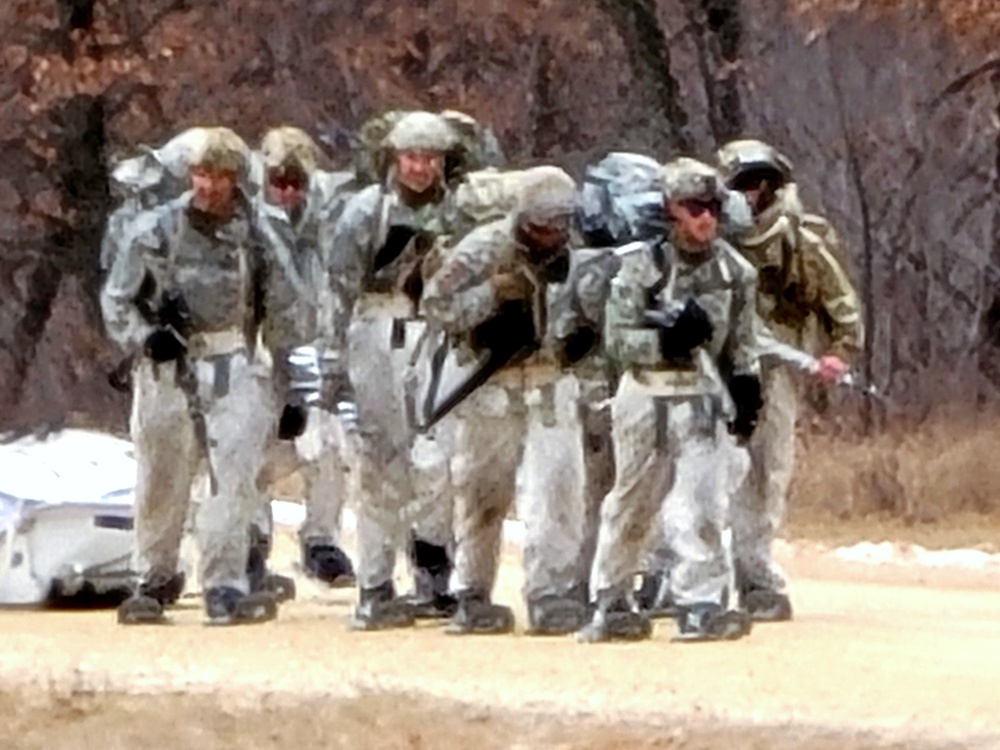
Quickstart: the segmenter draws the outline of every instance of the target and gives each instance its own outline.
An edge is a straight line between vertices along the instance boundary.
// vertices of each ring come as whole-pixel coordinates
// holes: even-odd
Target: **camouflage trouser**
[[[258,483],[264,493],[276,482],[299,471],[305,486],[304,498],[306,517],[299,533],[302,540],[313,539],[336,544],[340,534],[342,510],[348,495],[349,469],[344,453],[345,439],[340,421],[326,409],[314,407],[309,410],[305,432],[294,441],[273,440],[267,448],[264,465]]]
[[[797,398],[793,382],[788,372],[782,368],[775,368],[765,373],[763,390],[764,404],[757,428],[749,443],[750,470],[732,502],[734,550],[738,574],[746,586],[781,591],[786,587],[785,575],[772,559],[772,547],[775,536],[784,519],[786,498],[794,467],[795,429]]]
[[[413,534],[419,540],[441,547],[451,547],[453,540],[452,528],[453,516],[453,506],[450,465],[454,449],[455,419],[449,416],[445,418],[426,433],[416,435],[410,448],[411,474],[415,495],[423,500],[423,508],[413,521]]]
[[[408,361],[419,332],[419,325],[405,325],[402,340],[392,334],[401,328],[391,313],[375,307],[359,311],[352,324],[348,335],[350,351],[350,377],[356,392],[361,433],[356,454],[358,481],[355,489],[359,494],[357,505],[358,583],[361,588],[374,588],[392,580],[397,550],[405,544],[407,532],[416,524],[419,533],[429,532],[425,540],[434,543],[446,543],[450,524],[450,484],[447,477],[448,459],[432,434],[422,438],[415,444],[405,413],[403,383]]]
[[[296,453],[303,463],[300,470],[305,486],[306,517],[299,534],[301,541],[312,540],[325,543],[340,544],[342,511],[349,493],[350,472],[345,453],[346,439],[341,421],[326,409],[314,408],[310,409],[306,431],[295,442]]]
[[[591,587],[593,595],[610,590],[628,591],[646,548],[648,531],[656,525],[659,512],[670,518],[671,546],[676,557],[671,583],[671,592],[676,604],[714,603],[726,606],[732,586],[732,562],[725,483],[718,470],[721,445],[721,425],[710,397],[682,400],[655,399],[628,374],[622,380],[612,406],[616,470],[615,485],[603,502]]]
[[[200,577],[203,588],[228,586],[247,592],[248,525],[264,503],[256,484],[266,446],[273,437],[274,420],[268,368],[262,363],[249,361],[243,352],[195,360],[190,364],[197,378],[197,394],[207,431],[207,459],[216,485],[200,503],[195,521],[200,560]],[[177,571],[179,550],[194,479],[205,448],[197,443],[187,396],[176,383],[175,364],[156,365],[143,360],[134,370],[135,386],[132,427],[139,469],[136,493],[136,570],[141,580],[171,576]]]
[[[675,523],[677,519],[668,511],[673,503],[667,502],[662,506],[658,519],[651,532],[645,558],[645,563],[641,566],[643,571],[662,574],[669,579],[677,560],[674,540],[679,531]],[[729,498],[734,498],[744,482],[749,468],[749,456],[746,449],[738,444],[734,436],[727,432],[720,434],[719,459],[719,466],[725,469],[724,480],[724,491]],[[676,486],[671,492],[681,491]],[[730,514],[734,510],[730,502]]]
[[[601,506],[604,498],[614,485],[615,471],[611,413],[608,403],[610,394],[608,380],[604,378],[587,378],[580,378],[584,442],[585,490],[586,518],[583,543],[578,556],[576,580],[586,587],[589,583],[596,548]]]
[[[548,384],[525,387],[518,370],[502,373],[501,384],[487,384],[470,396],[457,411],[454,469],[455,497],[455,589],[492,592],[497,576],[504,519],[516,497],[518,514],[525,524],[523,559],[525,571],[525,597],[530,601],[545,595],[566,596],[580,581],[579,560],[586,532],[585,468],[578,382],[574,376],[564,374]]]
[[[180,547],[190,503],[192,488],[201,455],[189,414],[187,397],[175,382],[174,364],[156,365],[143,358],[133,369],[133,398],[130,428],[138,468],[134,512],[135,543],[133,568],[140,581],[164,581],[178,572]]]

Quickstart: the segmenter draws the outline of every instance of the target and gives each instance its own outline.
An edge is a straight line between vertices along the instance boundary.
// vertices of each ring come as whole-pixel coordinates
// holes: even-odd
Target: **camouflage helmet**
[[[458,146],[458,136],[452,126],[440,115],[423,111],[406,113],[395,124],[388,133],[384,142],[385,146],[395,151],[408,150],[420,150],[446,152]]]
[[[224,127],[207,128],[203,138],[194,151],[191,158],[190,167],[204,167],[236,173],[239,182],[244,184],[249,174],[250,158],[250,151],[246,143],[231,129]]]
[[[269,130],[263,137],[260,146],[260,152],[265,168],[297,168],[309,176],[317,168],[320,153],[316,142],[302,129],[290,126],[282,126]]]
[[[157,159],[172,175],[179,177],[185,175],[195,155],[201,148],[210,129],[203,127],[193,127],[185,130],[175,136],[154,152]]]
[[[688,157],[681,157],[664,164],[662,173],[664,198],[668,201],[698,200],[705,201],[722,201],[727,191],[717,170],[704,162]]]
[[[787,157],[772,146],[760,140],[744,139],[729,142],[717,151],[716,160],[726,185],[732,186],[741,176],[752,172],[763,171],[773,172],[779,176],[782,184],[792,181],[793,165]]]
[[[518,188],[515,206],[516,218],[543,223],[547,220],[574,215],[578,204],[578,194],[577,185],[570,175],[560,168],[552,166],[541,166],[526,170]]]

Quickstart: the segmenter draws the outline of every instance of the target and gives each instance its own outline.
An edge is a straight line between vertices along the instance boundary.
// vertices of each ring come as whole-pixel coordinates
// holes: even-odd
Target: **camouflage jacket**
[[[323,225],[320,239],[327,281],[332,303],[328,317],[321,326],[323,338],[328,350],[346,352],[346,336],[356,301],[364,294],[405,294],[412,299],[414,315],[422,288],[421,262],[437,237],[449,231],[450,194],[445,192],[440,202],[427,204],[415,209],[402,202],[395,191],[382,185],[370,185],[348,200],[338,221],[332,225]]]
[[[863,347],[863,330],[859,298],[843,261],[844,252],[839,239],[828,223],[818,217],[804,216],[792,185],[781,191],[778,202],[758,217],[754,229],[740,237],[738,246],[744,257],[752,263],[759,273],[758,311],[765,324],[784,342],[809,351],[831,352],[849,360]]]
[[[735,375],[758,374],[759,321],[754,310],[757,276],[753,268],[725,241],[717,239],[707,253],[695,256],[682,253],[666,240],[662,239],[653,243],[634,243],[619,250],[621,267],[612,281],[605,312],[605,346],[608,354],[621,371],[669,370],[674,366],[663,359],[660,348],[660,329],[643,321],[646,310],[670,310],[682,306],[692,297],[706,312],[713,327],[712,339],[697,350],[695,361],[707,359],[706,367],[698,368],[698,387],[707,393],[721,390],[721,368]]]
[[[308,293],[297,300],[295,317],[298,323],[297,331],[305,333],[307,338],[315,342],[322,338],[319,328],[322,322],[331,320],[333,303],[325,270],[325,253],[321,246],[321,237],[329,237],[329,232],[336,223],[349,199],[353,177],[348,173],[331,173],[318,170],[313,174],[303,209],[292,216],[280,208],[266,203],[263,189],[257,196],[257,222],[268,244],[284,247]],[[288,323],[288,315],[280,319]]]
[[[582,258],[576,259],[574,251],[569,253],[570,271],[565,280],[546,282],[538,269],[528,261],[525,248],[515,237],[512,218],[508,217],[479,226],[444,253],[440,266],[426,284],[422,308],[430,322],[450,334],[460,347],[469,348],[469,333],[500,311],[500,303],[495,296],[492,278],[501,273],[520,273],[533,293],[523,301],[531,311],[536,342],[540,350],[533,358],[534,363],[566,364],[561,348],[562,342],[581,328],[593,328],[599,315],[594,311],[592,295],[578,299],[578,291],[588,287],[592,280],[584,273],[573,274],[574,264],[580,271]],[[591,272],[599,268],[592,264]]]
[[[264,344],[273,350],[289,349],[304,343],[305,334],[295,320],[296,301],[308,293],[285,246],[271,245],[253,223],[254,211],[246,201],[241,203],[234,218],[222,226],[198,225],[204,221],[190,206],[191,192],[137,217],[113,262],[101,294],[102,311],[109,335],[129,353],[140,350],[151,331],[162,323],[161,312],[166,299],[183,300],[186,336],[235,330],[243,332],[249,345],[255,342],[259,327],[264,336]]]

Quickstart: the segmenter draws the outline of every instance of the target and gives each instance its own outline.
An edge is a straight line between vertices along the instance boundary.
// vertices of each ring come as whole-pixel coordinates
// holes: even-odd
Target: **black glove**
[[[494,316],[481,323],[471,331],[469,342],[475,350],[489,350],[495,352],[506,351],[515,352],[521,348],[537,343],[531,307],[524,301],[519,300],[502,303]]]
[[[177,335],[169,328],[160,327],[153,330],[145,340],[143,349],[146,356],[158,363],[168,362],[178,359],[186,349],[185,345]]]
[[[736,375],[729,380],[728,388],[736,408],[736,415],[734,419],[729,425],[729,431],[736,436],[740,444],[745,444],[751,437],[757,425],[759,412],[763,405],[760,380],[757,376],[747,375]]]
[[[660,339],[661,354],[665,360],[676,359],[689,357],[694,349],[712,338],[713,327],[704,309],[700,307],[695,300],[691,298],[672,324],[661,328]]]
[[[570,256],[568,250],[557,254],[539,267],[537,271],[539,280],[543,283],[548,284],[562,283],[566,281],[569,275],[570,267]]]
[[[411,240],[418,233],[415,229],[406,226],[394,225],[388,229],[385,243],[376,255],[374,263],[374,271],[376,272],[389,265],[401,255]]]
[[[307,421],[307,411],[304,406],[287,404],[284,408],[279,421],[278,436],[279,440],[293,440],[304,433]]]
[[[559,340],[560,358],[564,364],[571,365],[576,363],[583,359],[598,343],[598,333],[591,327],[584,326],[576,329],[566,337]]]

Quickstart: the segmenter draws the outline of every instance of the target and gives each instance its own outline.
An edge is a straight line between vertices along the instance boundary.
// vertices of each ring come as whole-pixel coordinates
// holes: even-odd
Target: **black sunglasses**
[[[721,214],[721,205],[719,201],[709,200],[686,199],[679,202],[686,212],[693,218],[698,218],[708,211],[712,216],[717,217]]]
[[[303,172],[293,169],[276,169],[270,171],[268,175],[268,183],[279,190],[295,189],[296,190],[304,190],[308,183],[308,178]]]

